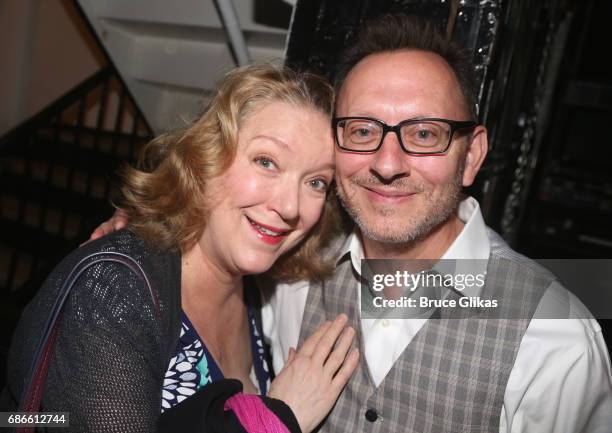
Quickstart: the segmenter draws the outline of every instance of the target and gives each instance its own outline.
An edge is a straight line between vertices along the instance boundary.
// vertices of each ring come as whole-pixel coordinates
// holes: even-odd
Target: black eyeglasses
[[[402,149],[406,153],[419,155],[442,154],[448,150],[456,131],[474,128],[478,124],[473,121],[457,121],[445,119],[433,118],[411,119],[403,121],[394,126],[390,126],[379,120],[367,117],[334,117],[333,126],[336,142],[341,149],[353,152],[373,153],[379,150],[387,133],[391,131],[395,133]]]

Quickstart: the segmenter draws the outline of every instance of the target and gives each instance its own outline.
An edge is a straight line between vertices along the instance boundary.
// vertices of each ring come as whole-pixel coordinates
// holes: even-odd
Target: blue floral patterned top
[[[183,311],[181,317],[182,324],[180,336],[174,356],[170,360],[162,388],[161,413],[186,399],[207,384],[224,378],[221,371],[192,324]],[[252,309],[248,307],[248,320],[251,337],[252,365],[256,380],[256,385],[262,395],[266,394],[270,384],[269,368],[265,358],[262,339],[257,329]]]

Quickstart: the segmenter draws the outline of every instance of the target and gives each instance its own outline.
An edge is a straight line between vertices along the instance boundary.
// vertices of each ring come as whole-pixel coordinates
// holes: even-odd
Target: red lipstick
[[[281,229],[260,223],[247,217],[248,221],[255,232],[257,237],[263,241],[270,245],[277,245],[284,239],[290,231]]]

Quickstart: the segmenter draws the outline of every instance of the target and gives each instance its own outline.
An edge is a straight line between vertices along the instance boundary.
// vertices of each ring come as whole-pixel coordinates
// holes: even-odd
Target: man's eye
[[[433,134],[434,135],[431,131],[424,129],[421,130],[417,131],[417,138],[426,140],[427,139],[432,138]]]
[[[270,159],[266,157],[258,157],[254,160],[257,165],[258,165],[266,169],[272,169],[276,168],[276,164]]]
[[[348,131],[350,139],[355,141],[360,142],[373,139],[376,133],[376,132],[372,127],[364,126],[358,126],[356,125],[351,128]]]
[[[440,139],[440,135],[439,132],[432,128],[416,128],[410,131],[408,136],[404,136],[405,141],[414,143],[415,145],[426,146],[432,146],[437,145]]]

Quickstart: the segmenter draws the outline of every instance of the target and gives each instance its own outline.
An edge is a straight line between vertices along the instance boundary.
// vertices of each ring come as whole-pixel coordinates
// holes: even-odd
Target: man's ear
[[[472,133],[468,138],[468,142],[465,157],[464,173],[463,174],[462,185],[465,187],[471,186],[488,152],[488,144],[487,131],[485,127],[481,125],[477,125],[474,129]]]

